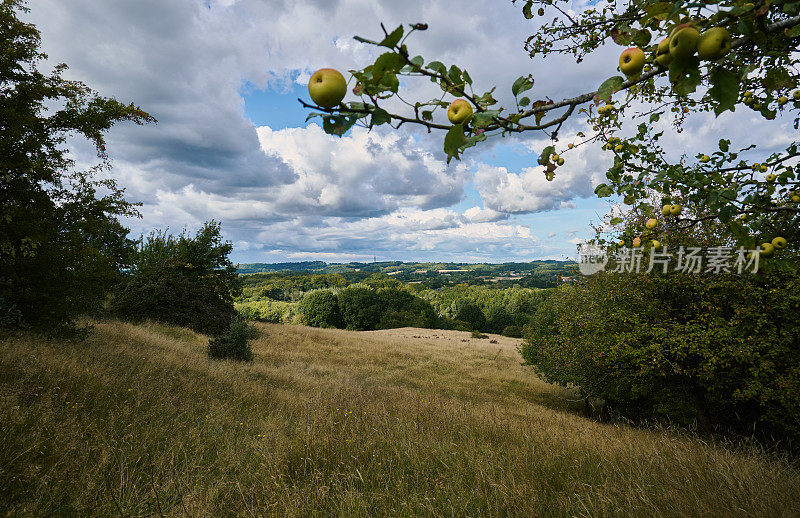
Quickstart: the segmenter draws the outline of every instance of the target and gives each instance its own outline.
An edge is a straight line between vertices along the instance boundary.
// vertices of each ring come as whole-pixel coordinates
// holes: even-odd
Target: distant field
[[[524,365],[515,348],[519,340],[497,337],[497,344],[462,332],[405,328],[385,331],[358,332],[260,324],[261,336],[254,342],[255,362],[251,365],[211,361],[205,356],[206,338],[186,330],[156,325],[135,326],[116,322],[99,323],[86,343],[66,343],[22,335],[0,342],[0,514],[19,516],[85,515],[118,516],[307,516],[425,515],[464,516],[800,516],[800,471],[786,462],[749,449],[732,449],[675,433],[604,424],[581,417],[571,392],[543,383]]]

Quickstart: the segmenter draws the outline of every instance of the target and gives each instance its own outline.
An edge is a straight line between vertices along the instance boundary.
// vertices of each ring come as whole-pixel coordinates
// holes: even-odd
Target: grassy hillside
[[[603,424],[582,418],[570,409],[570,392],[540,382],[521,362],[514,339],[502,338],[495,344],[459,332],[407,329],[359,333],[289,326],[259,325],[261,336],[254,342],[255,362],[250,366],[208,360],[205,337],[181,329],[110,322],[98,324],[87,343],[65,343],[22,335],[0,341],[0,515],[77,515],[300,516],[316,511],[321,515],[590,516],[796,516],[800,514],[800,472],[786,463],[749,450],[737,451],[672,433]]]

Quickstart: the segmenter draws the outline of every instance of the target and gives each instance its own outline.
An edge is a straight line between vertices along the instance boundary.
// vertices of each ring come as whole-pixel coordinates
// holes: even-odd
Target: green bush
[[[523,338],[523,329],[521,326],[511,325],[512,326],[507,326],[502,330],[501,334],[504,336],[514,338]]]
[[[227,330],[216,337],[209,340],[209,344],[208,353],[210,357],[217,359],[230,359],[248,362],[253,361],[253,354],[248,340],[256,337],[257,333],[256,329],[245,322],[237,320],[233,322]]]
[[[668,276],[597,274],[577,285],[560,287],[537,311],[521,353],[546,379],[563,385],[576,384],[586,396],[603,399],[611,410],[630,419],[665,419],[682,425],[697,425],[706,430],[723,429],[800,440],[800,321],[800,274],[796,271],[774,271],[757,275],[731,275],[695,276],[672,274]]]
[[[235,303],[234,306],[242,319],[250,321],[258,321],[274,323],[291,323],[298,306],[294,303],[268,299],[262,299]]]
[[[318,327],[342,327],[342,319],[336,295],[329,290],[319,290],[307,293],[298,304],[297,310],[301,317],[303,322],[307,325]]]
[[[380,321],[382,310],[380,300],[377,293],[371,288],[358,285],[352,285],[340,291],[337,297],[339,308],[342,318],[344,324],[347,329],[358,330],[370,330],[375,328]]]
[[[232,249],[231,244],[222,240],[220,225],[212,221],[204,225],[193,238],[185,233],[177,237],[164,233],[153,233],[146,239],[142,239],[132,261],[134,266],[127,279],[117,287],[109,309],[120,317],[137,322],[148,319],[191,328],[202,333],[219,334],[226,330],[238,316],[233,304],[233,298],[241,289],[236,269],[227,257]]]

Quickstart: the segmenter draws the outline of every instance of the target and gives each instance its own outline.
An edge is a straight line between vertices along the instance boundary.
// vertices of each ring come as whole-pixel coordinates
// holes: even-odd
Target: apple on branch
[[[697,41],[697,47],[698,57],[705,60],[717,60],[724,56],[730,52],[733,39],[729,31],[722,27],[714,27],[702,33]]]
[[[632,47],[623,51],[619,59],[619,69],[630,79],[634,79],[640,76],[646,60],[645,54],[643,50],[637,47]]]
[[[448,106],[447,114],[449,121],[454,124],[459,124],[467,122],[473,116],[473,110],[469,102],[464,99],[456,99]]]
[[[656,53],[655,61],[660,65],[664,67],[668,67],[671,62],[673,58],[670,52],[669,42],[669,38],[666,38],[659,42]]]
[[[691,57],[697,49],[697,45],[700,34],[698,30],[688,23],[684,23],[675,27],[671,33],[669,46],[672,57],[676,59],[685,59]]]
[[[334,69],[328,68],[318,69],[310,78],[308,86],[309,93],[312,100],[319,106],[327,108],[331,108],[337,106],[343,99],[347,90],[347,84],[344,78],[340,72]]]
[[[652,229],[656,227],[658,222],[657,223],[657,219],[653,218],[651,218],[646,221],[645,225],[647,229]]]

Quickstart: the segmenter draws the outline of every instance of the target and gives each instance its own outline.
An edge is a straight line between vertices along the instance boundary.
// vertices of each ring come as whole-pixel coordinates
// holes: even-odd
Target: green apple
[[[557,161],[557,165],[559,166],[563,166],[565,162],[565,159],[563,158],[559,158]]]
[[[765,165],[761,165],[759,169],[762,172],[766,172],[768,169],[769,168]]]
[[[651,218],[646,221],[645,225],[647,229],[652,229],[656,227],[658,222],[657,223],[657,219],[653,218]]]
[[[646,59],[644,51],[636,46],[623,51],[619,59],[619,69],[630,79],[637,78],[641,73],[645,63]]]
[[[464,99],[455,99],[449,106],[447,112],[448,119],[454,124],[460,124],[469,120],[473,114],[473,110],[469,102]]]
[[[623,247],[625,245],[625,241],[624,240],[620,240],[619,242],[618,240],[618,246]]]
[[[670,214],[671,209],[671,205],[669,204],[664,204],[662,208],[662,214],[666,216]]]
[[[673,58],[670,52],[669,43],[669,37],[661,41],[658,45],[656,52],[656,56],[655,61],[660,65],[664,67],[668,67]]]
[[[680,24],[674,29],[670,38],[669,46],[672,57],[676,59],[684,59],[692,56],[695,52],[697,48],[697,43],[700,36],[699,31],[690,24]]]
[[[679,204],[672,204],[670,208],[670,215],[675,216],[679,215],[682,211],[682,206]]]
[[[797,90],[793,92],[793,99],[796,100],[800,100],[800,90]]]
[[[800,196],[796,195],[795,195],[791,197],[791,200],[796,203],[799,203],[800,201]]]
[[[634,238],[632,244],[634,245],[632,246],[637,248],[641,246],[641,240],[639,237],[635,237],[637,238]]]
[[[778,98],[777,102],[779,106],[783,106],[788,103],[788,99],[786,96],[782,96]]]
[[[703,155],[700,159],[700,162],[703,163],[707,163],[709,162],[711,158],[707,155]]]
[[[767,242],[761,244],[761,255],[765,257],[767,257],[771,256],[774,252],[775,248],[771,243]]]
[[[772,240],[771,244],[776,250],[780,250],[784,248],[787,244],[787,240],[785,238],[781,237],[777,237]]]
[[[311,75],[308,86],[309,93],[313,101],[319,106],[327,108],[331,108],[336,106],[341,102],[345,95],[347,90],[347,84],[345,79],[339,71],[329,68],[322,68]]]
[[[652,240],[651,242],[652,248],[657,250],[661,248],[661,243],[657,240]]]
[[[767,182],[772,183],[773,183],[776,181],[777,177],[775,174],[770,174],[766,176],[766,178]]]
[[[733,40],[731,35],[728,30],[722,27],[714,27],[702,33],[697,41],[697,51],[700,58],[706,60],[717,60],[726,55],[731,49],[731,45]]]

